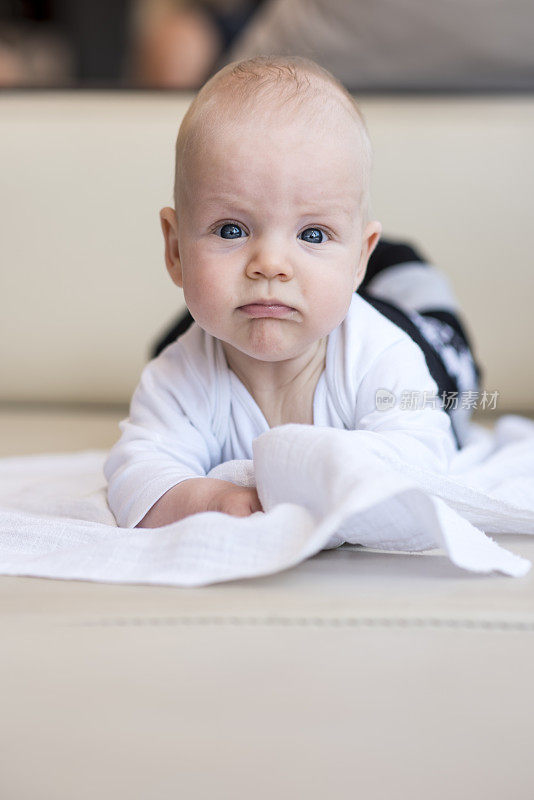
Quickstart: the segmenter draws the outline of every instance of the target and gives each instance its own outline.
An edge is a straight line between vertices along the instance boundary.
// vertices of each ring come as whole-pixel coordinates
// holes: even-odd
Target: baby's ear
[[[175,210],[169,207],[165,207],[160,212],[160,220],[165,243],[165,263],[170,276],[174,283],[179,287],[183,287],[182,269],[181,264],[178,245],[178,225]]]
[[[378,243],[382,230],[381,223],[375,220],[367,223],[363,232],[361,249],[359,262],[355,280],[355,290],[357,289],[364,277],[369,259],[371,255]]]

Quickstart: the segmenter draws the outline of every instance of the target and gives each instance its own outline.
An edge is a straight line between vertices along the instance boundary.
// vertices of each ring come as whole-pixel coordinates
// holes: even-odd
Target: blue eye
[[[220,230],[220,234],[221,238],[230,239],[242,238],[242,236],[244,233],[242,229],[239,225],[233,223],[223,224]]]
[[[325,235],[323,231],[317,228],[307,228],[300,234],[300,238],[309,243],[323,243],[326,239]]]

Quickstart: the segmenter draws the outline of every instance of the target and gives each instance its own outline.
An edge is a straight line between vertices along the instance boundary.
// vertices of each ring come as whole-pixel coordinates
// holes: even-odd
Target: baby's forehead
[[[316,170],[319,163],[327,162],[332,165],[351,164],[365,160],[364,145],[360,124],[344,109],[335,107],[328,111],[323,107],[319,111],[301,106],[294,108],[274,105],[240,109],[212,106],[200,120],[195,130],[191,132],[190,167],[202,166],[204,160],[218,154],[224,159],[238,159],[243,167],[263,159],[275,159],[279,156],[287,159],[304,151],[309,155],[309,171]]]
[[[177,141],[175,197],[189,186],[199,170],[206,172],[208,161],[213,163],[214,153],[244,166],[263,157],[269,162],[279,153],[283,158],[284,166],[291,165],[291,154],[306,152],[310,160],[305,169],[313,172],[319,162],[333,164],[336,172],[347,171],[348,182],[357,173],[356,181],[366,196],[370,165],[370,146],[363,119],[356,104],[344,89],[316,76],[298,85],[294,83],[269,83],[243,86],[230,75],[201,91],[187,115]]]
[[[230,187],[248,182],[251,194],[266,187],[284,183],[286,197],[299,191],[306,193],[317,190],[327,192],[330,186],[344,186],[347,193],[358,184],[363,161],[361,143],[353,128],[339,126],[333,131],[325,126],[311,126],[307,120],[292,116],[279,119],[274,114],[265,117],[217,118],[211,126],[204,126],[204,136],[197,138],[197,144],[185,170],[194,182],[201,180],[209,186],[222,183]]]
[[[300,142],[296,139],[286,138],[287,131],[279,130],[273,139],[258,141],[252,128],[247,133],[214,138],[216,145],[212,152],[207,151],[192,161],[186,171],[187,177],[189,212],[198,214],[225,213],[232,215],[241,213],[256,214],[265,220],[283,216],[288,220],[294,216],[320,215],[332,220],[348,216],[352,219],[361,208],[362,191],[360,161],[351,148],[332,147],[330,142],[310,141]]]

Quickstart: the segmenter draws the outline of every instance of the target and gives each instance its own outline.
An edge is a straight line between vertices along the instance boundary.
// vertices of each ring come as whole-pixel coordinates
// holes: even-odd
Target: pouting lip
[[[294,307],[289,306],[288,304],[278,299],[275,298],[271,299],[266,299],[254,300],[249,303],[245,304],[238,308],[243,308],[246,306],[254,305],[275,306],[283,306],[295,310]]]

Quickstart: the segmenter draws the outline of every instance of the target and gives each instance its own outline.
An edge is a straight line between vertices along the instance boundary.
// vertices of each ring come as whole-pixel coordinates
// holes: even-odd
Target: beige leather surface
[[[106,449],[111,447],[120,436],[119,421],[128,416],[128,407],[118,408],[87,407],[81,408],[54,405],[46,407],[15,405],[0,405],[0,457],[21,456],[43,453],[53,453],[72,452],[89,449]]]
[[[0,577],[0,795],[3,800],[130,800],[307,798],[450,800],[529,800],[533,797],[532,740],[534,653],[534,574],[521,579],[470,575],[455,567],[437,552],[413,555],[342,549],[324,552],[290,571],[258,579],[191,589]],[[120,413],[76,414],[51,410],[0,414],[0,455],[23,451],[32,444],[41,451],[106,446]],[[534,539],[506,535],[500,542],[534,560]]]
[[[173,146],[177,128],[192,96],[171,93],[27,92],[0,95],[0,214],[2,220],[0,290],[0,362],[1,366],[0,399],[127,403],[145,361],[150,343],[182,305],[182,295],[165,273],[158,209],[172,203]],[[414,240],[448,274],[461,302],[485,372],[486,390],[498,392],[501,411],[534,409],[534,372],[527,367],[531,360],[532,249],[529,235],[534,179],[532,144],[534,133],[534,100],[530,95],[484,96],[403,97],[365,96],[361,101],[375,147],[374,209],[388,235]]]
[[[287,573],[261,579],[193,590],[0,578],[2,657],[0,679],[3,693],[0,750],[3,797],[19,800],[90,798],[274,798],[381,798],[527,800],[533,796],[532,749],[533,596],[531,579],[479,578],[463,574],[436,556],[398,556],[343,550],[321,554]],[[513,541],[515,550],[534,557],[534,547]]]

